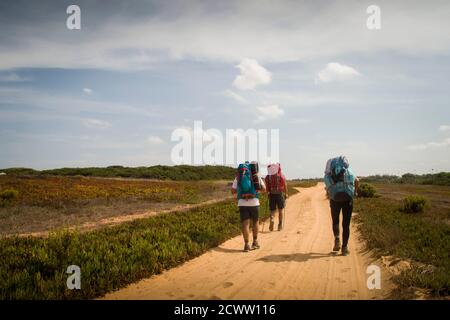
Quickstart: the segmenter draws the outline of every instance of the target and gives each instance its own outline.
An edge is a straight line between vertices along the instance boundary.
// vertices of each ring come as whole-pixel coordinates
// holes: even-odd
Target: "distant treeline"
[[[369,176],[361,178],[362,181],[372,183],[390,183],[411,184],[434,185],[439,185],[450,186],[450,172],[442,172],[434,174],[427,174],[419,175],[408,173],[401,175],[403,176],[387,175],[379,175]]]
[[[129,167],[119,166],[99,167],[77,168],[65,168],[46,170],[36,170],[28,168],[17,168],[1,169],[0,171],[8,174],[32,176],[48,175],[69,176],[104,177],[115,178],[113,177],[134,178],[140,178],[181,181],[190,180],[228,180],[233,179],[235,172],[235,168],[224,166],[191,166],[187,165],[167,166],[158,165],[147,167]]]

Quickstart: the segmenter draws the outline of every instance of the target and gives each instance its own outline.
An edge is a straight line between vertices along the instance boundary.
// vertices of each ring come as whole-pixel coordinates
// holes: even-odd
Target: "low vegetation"
[[[142,179],[119,179],[53,176],[27,176],[8,175],[0,177],[0,235],[19,233],[39,232],[67,226],[76,227],[84,223],[94,223],[104,218],[150,211],[155,212],[174,208],[181,205],[197,204],[205,201],[223,199],[230,195],[227,182],[203,181],[161,181]]]
[[[419,213],[423,212],[427,204],[427,199],[422,196],[416,195],[411,195],[403,199],[402,211],[406,213]]]
[[[117,166],[101,167],[79,168],[65,168],[40,171],[28,168],[17,168],[1,169],[0,171],[10,175],[33,176],[44,176],[48,175],[67,176],[105,177],[140,178],[166,180],[182,181],[191,180],[232,180],[235,174],[235,169],[227,166],[190,166],[186,165],[170,166],[165,166],[159,165],[148,167],[131,167]]]
[[[6,189],[1,191],[0,192],[0,206],[4,206],[12,204],[18,197],[19,193],[17,190],[13,189]]]
[[[358,192],[358,197],[369,198],[375,197],[376,195],[376,190],[374,186],[368,183],[362,183],[359,185]]]
[[[126,223],[117,226],[80,234],[67,232],[56,233],[47,238],[5,238],[0,240],[0,299],[81,299],[97,297],[141,279],[161,272],[199,255],[207,250],[240,233],[238,210],[235,201],[226,200],[225,202],[183,212],[157,216]],[[81,290],[68,290],[66,286],[67,275],[66,270],[69,265],[78,265],[81,270]],[[261,218],[267,218],[266,201],[261,201]]]
[[[156,202],[164,202],[171,201],[183,203],[194,203],[198,201],[200,193],[207,193],[214,185],[207,182],[188,182],[110,179],[75,177],[66,177],[50,176],[36,177],[2,176],[0,182],[0,198],[5,200],[10,199],[16,199],[15,204],[26,205],[32,205],[54,207],[59,207],[66,206],[73,203],[94,199],[113,199],[128,198],[143,199]]]
[[[376,184],[382,196],[373,198],[360,198],[355,201],[355,212],[360,213],[356,217],[360,222],[359,227],[367,241],[368,248],[375,250],[380,255],[392,255],[399,258],[414,261],[413,267],[393,279],[403,288],[416,287],[428,289],[436,297],[448,297],[450,293],[450,261],[449,257],[450,247],[450,205],[448,196],[450,188],[444,187],[429,188],[430,200],[425,202],[423,197],[413,196],[423,187],[408,185],[395,187],[397,194],[391,192],[391,185]],[[405,202],[408,212],[417,212],[423,210],[422,215],[405,214]],[[409,195],[406,202],[398,197],[398,193]],[[429,202],[428,206],[423,204]]]
[[[410,184],[435,185],[450,186],[450,172],[439,172],[441,173],[419,175],[408,173],[401,175],[403,176],[387,175],[378,175],[370,176],[362,178],[362,181],[366,182],[377,183],[387,183]]]

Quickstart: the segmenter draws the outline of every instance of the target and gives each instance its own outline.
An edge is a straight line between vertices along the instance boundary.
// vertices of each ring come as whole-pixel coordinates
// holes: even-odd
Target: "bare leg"
[[[273,231],[274,225],[274,218],[276,210],[274,210],[270,212],[270,223],[269,230],[272,231]]]
[[[254,242],[256,242],[258,237],[259,225],[258,225],[259,220],[257,219],[255,220],[253,220],[252,223],[253,239]]]
[[[245,243],[248,244],[249,240],[249,229],[250,219],[245,219],[247,220],[242,221],[242,232],[244,239]]]
[[[274,220],[275,212],[277,211],[273,210],[275,211],[271,211],[270,214],[270,220],[273,221]]]
[[[278,210],[279,216],[279,227],[282,226],[283,218],[284,218],[283,215],[283,209],[279,208]]]

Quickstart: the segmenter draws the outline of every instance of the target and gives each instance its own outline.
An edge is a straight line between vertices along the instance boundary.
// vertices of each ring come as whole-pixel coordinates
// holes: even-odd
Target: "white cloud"
[[[147,141],[151,144],[157,145],[165,143],[164,142],[164,140],[158,136],[152,135],[147,138]]]
[[[450,146],[450,138],[448,138],[440,142],[430,142],[422,144],[411,145],[406,148],[413,151],[427,150],[425,149],[436,148],[441,148]]]
[[[96,119],[84,119],[82,122],[85,127],[93,129],[104,129],[108,128],[112,126],[109,122]]]
[[[334,81],[338,81],[350,79],[360,75],[360,73],[352,67],[340,64],[335,62],[327,63],[327,66],[319,72],[316,78],[316,83],[323,82],[321,83],[326,83]]]
[[[232,99],[241,104],[247,104],[249,103],[245,98],[238,94],[230,90],[226,90],[224,93],[224,95]]]
[[[268,70],[263,67],[254,59],[244,58],[237,67],[240,69],[241,74],[237,76],[233,82],[233,86],[240,90],[250,90],[260,85],[265,85],[271,83],[271,74]]]
[[[450,125],[442,125],[439,127],[439,131],[443,132],[450,131]]]
[[[278,118],[284,114],[284,110],[279,107],[278,105],[269,105],[265,106],[261,106],[256,108],[259,113],[256,120],[258,122],[262,122],[268,120],[272,120]]]
[[[89,95],[90,93],[91,95],[93,91],[91,90],[93,89],[88,88],[83,88],[83,92]]]

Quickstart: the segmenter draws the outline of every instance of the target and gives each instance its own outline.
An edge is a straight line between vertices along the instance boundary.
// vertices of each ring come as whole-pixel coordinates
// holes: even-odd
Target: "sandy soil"
[[[243,244],[242,237],[236,237],[209,251],[201,256],[156,276],[138,282],[118,291],[106,295],[103,299],[383,299],[388,297],[393,287],[389,279],[389,274],[378,261],[371,259],[369,253],[363,251],[363,245],[353,224],[349,246],[351,253],[347,256],[337,255],[331,252],[333,241],[329,209],[322,183],[316,187],[300,189],[300,193],[290,198],[287,204],[285,230],[268,233],[268,222],[261,226],[262,231],[259,237],[261,249],[246,253],[242,252]],[[366,284],[367,278],[366,269],[369,264],[377,264],[382,270],[382,289],[368,290]]]

